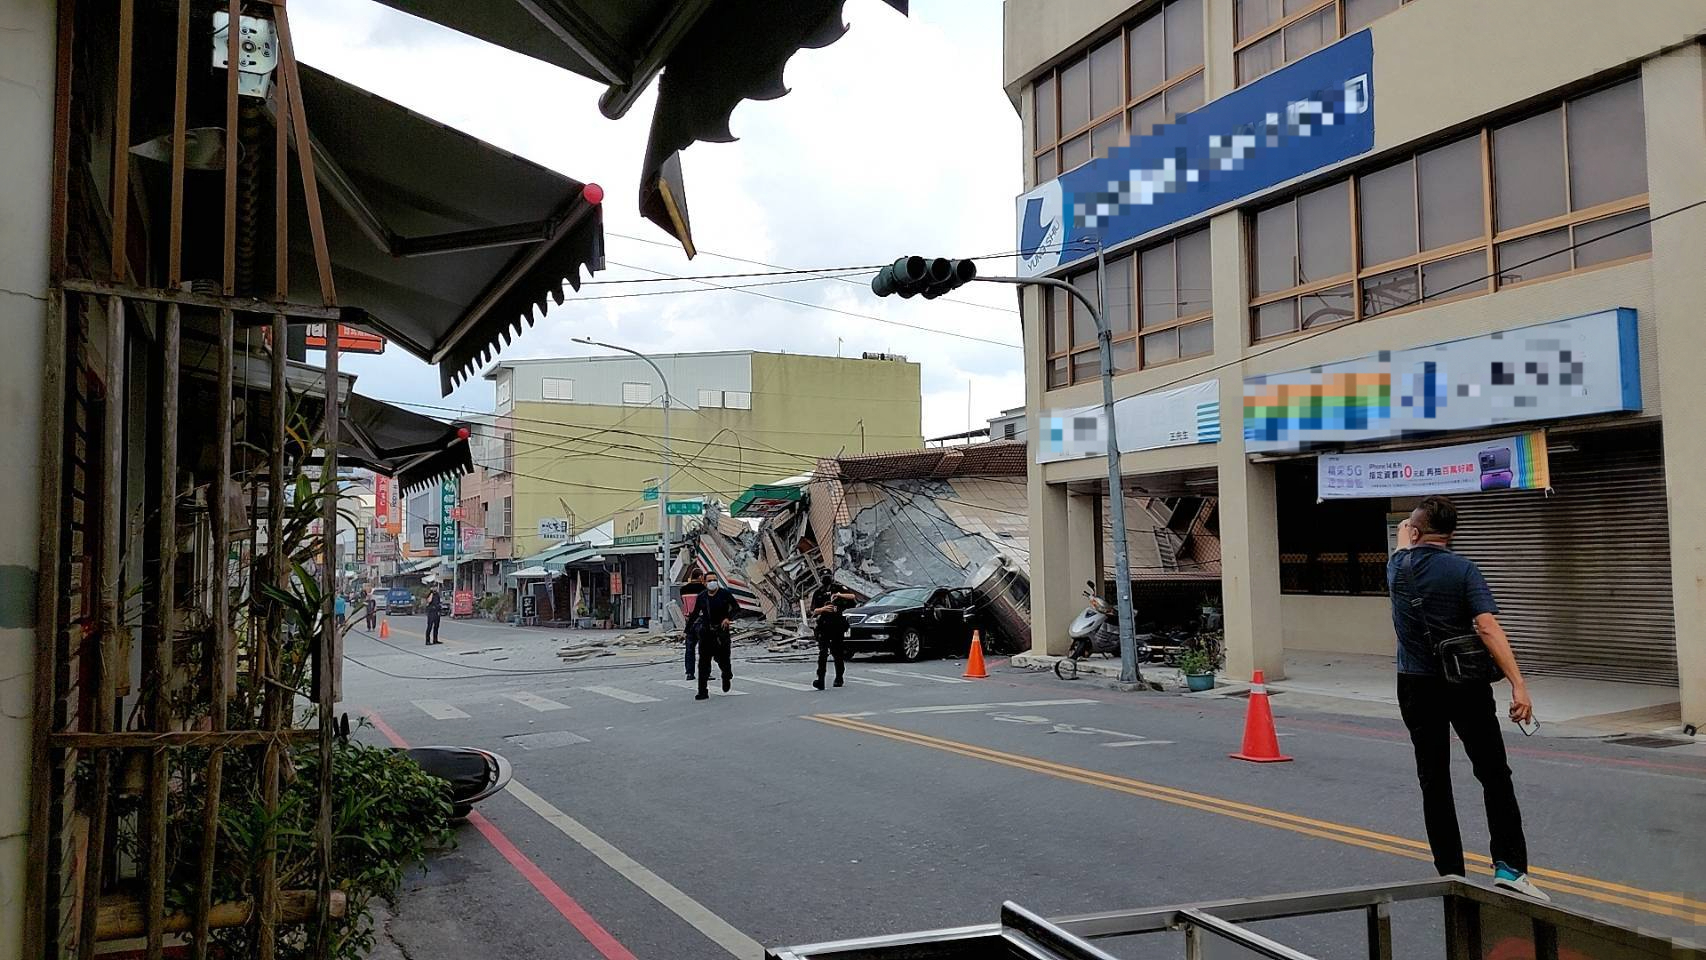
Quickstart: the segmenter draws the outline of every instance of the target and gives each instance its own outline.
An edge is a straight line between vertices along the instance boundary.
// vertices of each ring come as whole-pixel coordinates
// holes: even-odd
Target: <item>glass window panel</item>
[[[1175,242],[1178,281],[1177,288],[1178,315],[1191,316],[1211,311],[1211,258],[1209,246],[1209,231],[1205,228],[1180,237]]]
[[[1373,276],[1361,281],[1362,309],[1365,318],[1413,304],[1417,301],[1418,283],[1418,271],[1416,267],[1407,267]]]
[[[1579,210],[1647,192],[1645,138],[1641,86],[1639,80],[1633,80],[1568,103],[1568,156],[1572,210]]]
[[[1569,230],[1559,229],[1498,245],[1496,252],[1500,284],[1511,284],[1568,271],[1571,265],[1570,253],[1565,249],[1569,244]]]
[[[1294,61],[1325,46],[1337,37],[1336,11],[1331,4],[1316,13],[1302,19],[1284,29],[1284,62]]]
[[[1072,358],[1072,376],[1073,382],[1078,383],[1098,380],[1100,375],[1100,361],[1099,350],[1093,349],[1074,354]]]
[[[1282,63],[1282,37],[1276,33],[1246,47],[1239,51],[1236,56],[1237,75],[1239,84],[1248,83],[1277,69]]]
[[[1062,172],[1070,170],[1089,160],[1091,155],[1090,148],[1090,139],[1088,134],[1083,134],[1065,142],[1060,149],[1060,164]]]
[[[1340,182],[1302,196],[1297,201],[1300,282],[1307,283],[1350,272],[1352,268],[1350,244],[1350,218],[1348,182]]]
[[[1285,334],[1296,330],[1295,300],[1288,299],[1262,305],[1254,309],[1254,337],[1258,340]]]
[[[1133,137],[1150,136],[1154,131],[1155,126],[1167,122],[1167,117],[1163,94],[1158,94],[1131,108],[1128,115],[1129,119],[1128,125]]]
[[[1051,150],[1036,158],[1036,170],[1035,183],[1040,184],[1055,179],[1058,175],[1055,151]]]
[[[1565,212],[1565,177],[1561,109],[1554,110],[1496,129],[1492,136],[1492,146],[1495,188],[1495,220],[1498,231],[1515,228]]]
[[[1206,320],[1184,325],[1178,328],[1180,357],[1191,357],[1204,356],[1213,352],[1213,333],[1212,320]]]
[[[1058,289],[1051,289],[1048,308],[1049,323],[1047,351],[1050,355],[1066,351],[1068,345],[1069,335],[1068,331],[1069,315],[1067,302],[1070,297],[1066,292]]]
[[[1037,81],[1034,85],[1034,129],[1035,143],[1039,147],[1055,143],[1059,137],[1056,127],[1056,111],[1054,79],[1052,74]]]
[[[1050,389],[1068,385],[1068,360],[1064,357],[1049,361],[1048,366],[1047,382]]]
[[[1121,40],[1116,36],[1092,50],[1089,57],[1090,71],[1090,100],[1092,117],[1100,116],[1120,108],[1125,102]]]
[[[1421,249],[1428,250],[1485,235],[1480,137],[1472,137],[1419,154],[1417,160],[1418,191],[1420,196],[1420,225]]]
[[[1204,103],[1204,75],[1199,73],[1189,79],[1180,82],[1166,91],[1166,107],[1169,123],[1177,117],[1196,109]]]
[[[1060,122],[1062,134],[1084,127],[1090,119],[1090,103],[1089,68],[1087,60],[1081,59],[1062,70],[1060,77]]]
[[[1177,330],[1170,329],[1143,336],[1142,345],[1143,362],[1147,366],[1179,359],[1179,346]]]
[[[1136,339],[1129,339],[1122,341],[1116,341],[1111,345],[1113,366],[1116,374],[1133,372],[1138,369],[1138,362],[1137,343]]]
[[[1257,212],[1253,223],[1251,243],[1255,251],[1255,294],[1262,295],[1288,289],[1296,285],[1296,243],[1295,202],[1289,202]]]
[[[1141,308],[1141,326],[1146,328],[1160,325],[1171,321],[1177,317],[1177,293],[1175,289],[1175,270],[1173,245],[1168,243],[1143,251],[1140,256]]]
[[[1347,35],[1360,29],[1379,17],[1398,9],[1402,0],[1344,0],[1344,26]]]
[[[1119,337],[1132,331],[1134,318],[1132,300],[1133,266],[1132,257],[1128,255],[1106,262],[1107,289],[1106,293],[1104,318],[1114,337]]]
[[[1649,227],[1646,222],[1649,216],[1648,208],[1640,208],[1629,212],[1588,222],[1575,227],[1575,240],[1578,245],[1575,254],[1577,267],[1585,267],[1651,252]]]
[[[1091,135],[1092,153],[1096,158],[1105,157],[1114,147],[1123,145],[1124,137],[1123,117],[1117,115],[1093,129]]]
[[[1429,300],[1444,300],[1486,291],[1490,282],[1487,274],[1487,259],[1484,251],[1478,250],[1467,254],[1423,265],[1421,269],[1423,299]]]
[[[1096,331],[1094,321],[1086,310],[1073,300],[1072,346],[1077,347],[1095,344],[1096,340]],[[1069,278],[1069,282],[1088,298],[1093,303],[1097,302],[1098,291],[1095,271],[1090,270]]]
[[[1322,2],[1322,0],[1283,0],[1283,12],[1285,16],[1291,16],[1303,12],[1316,6]]]
[[[1410,160],[1364,176],[1359,181],[1359,203],[1361,262],[1365,267],[1384,263],[1416,253],[1416,215],[1414,165]]]
[[[1301,329],[1306,330],[1350,319],[1354,317],[1354,305],[1352,289],[1349,284],[1299,297],[1298,306],[1301,319]]]
[[[1166,80],[1166,73],[1163,16],[1154,15],[1134,26],[1129,33],[1129,59],[1130,91],[1132,95],[1140,95],[1161,85]]]
[[[1168,78],[1175,77],[1204,65],[1204,20],[1202,0],[1174,0],[1165,7],[1166,41],[1166,66]]]
[[[1235,12],[1238,38],[1241,40],[1250,37],[1283,17],[1284,13],[1282,0],[1235,0]]]

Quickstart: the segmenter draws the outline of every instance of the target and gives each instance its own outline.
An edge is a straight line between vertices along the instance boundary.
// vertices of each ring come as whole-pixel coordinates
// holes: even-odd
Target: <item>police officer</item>
[[[730,626],[739,609],[731,593],[723,589],[718,579],[713,576],[707,578],[704,592],[697,601],[688,627],[689,631],[698,630],[697,700],[708,699],[708,686],[713,659],[721,670],[722,690],[726,693],[731,689],[732,673],[730,659]]]
[[[425,637],[427,645],[434,645],[442,643],[439,636],[441,613],[441,600],[440,593],[437,587],[432,587],[425,602],[426,626]]]
[[[847,658],[844,642],[848,631],[848,623],[842,611],[857,602],[857,597],[850,593],[836,591],[826,583],[814,593],[811,603],[811,612],[816,619],[814,630],[818,645],[818,661],[816,678],[813,683],[814,688],[821,691],[825,688],[825,677],[828,660],[833,657],[835,668],[834,686],[843,687],[844,666]]]

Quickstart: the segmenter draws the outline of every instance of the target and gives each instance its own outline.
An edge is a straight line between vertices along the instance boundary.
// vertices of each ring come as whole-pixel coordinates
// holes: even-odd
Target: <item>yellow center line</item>
[[[1092,770],[874,724],[864,720],[832,715],[813,715],[806,719],[856,732],[870,734],[1115,791],[1416,860],[1432,863],[1428,845],[1423,841],[1392,835]],[[1546,878],[1553,890],[1696,923],[1706,923],[1706,903],[1680,895],[1646,890],[1560,871],[1533,869],[1534,876]],[[1467,856],[1476,874],[1491,875],[1491,860],[1482,854]]]

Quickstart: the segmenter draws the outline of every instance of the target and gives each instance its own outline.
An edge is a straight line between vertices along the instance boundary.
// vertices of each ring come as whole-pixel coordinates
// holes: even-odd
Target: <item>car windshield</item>
[[[908,588],[890,592],[879,596],[870,601],[867,605],[872,607],[903,606],[922,604],[928,599],[931,591],[927,588]]]

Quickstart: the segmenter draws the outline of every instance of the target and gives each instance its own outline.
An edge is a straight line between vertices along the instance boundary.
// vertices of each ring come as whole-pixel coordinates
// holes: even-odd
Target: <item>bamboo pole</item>
[[[272,327],[271,377],[272,409],[272,441],[269,468],[269,523],[268,532],[269,570],[277,586],[288,587],[283,546],[284,452],[286,437],[285,383],[287,328],[283,315],[275,315]],[[277,837],[274,824],[279,796],[280,747],[270,741],[266,746],[262,766],[261,794],[268,825],[257,870],[257,960],[271,960],[275,957],[277,912]],[[281,696],[269,679],[276,666],[272,645],[282,633],[282,610],[275,604],[269,607],[267,624],[258,649],[263,650],[262,684],[262,729],[275,732],[280,726]],[[286,212],[281,204],[280,217]]]
[[[142,933],[146,920],[145,907],[133,898],[106,898],[99,906],[95,937],[103,942],[134,937]],[[314,891],[306,890],[284,891],[279,897],[282,923],[304,923],[311,918],[316,908]],[[224,901],[210,907],[210,927],[221,928],[240,926],[247,921],[255,907],[247,901]],[[192,917],[182,912],[164,915],[162,925],[167,933],[187,932],[192,927]],[[343,917],[347,912],[347,896],[341,891],[334,891],[330,907],[332,916]]]
[[[175,630],[175,572],[177,557],[177,523],[176,508],[181,308],[171,303],[166,309],[157,345],[158,401],[154,411],[158,419],[159,445],[155,453],[155,484],[157,496],[151,540],[157,555],[151,611],[153,621],[144,637],[142,691],[148,706],[149,729],[162,734],[170,730],[168,683]],[[165,914],[168,776],[167,751],[157,746],[147,756],[144,887],[147,909],[145,960],[160,960],[164,949],[160,918]]]

